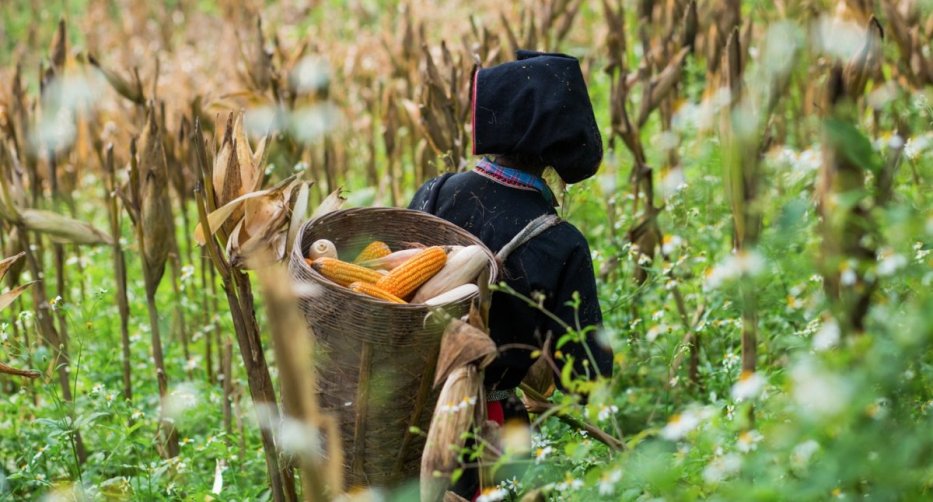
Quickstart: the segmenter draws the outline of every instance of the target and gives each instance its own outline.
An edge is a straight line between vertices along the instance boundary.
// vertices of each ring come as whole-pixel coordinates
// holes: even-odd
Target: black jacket
[[[571,223],[561,222],[515,250],[507,259],[499,277],[518,293],[530,298],[539,292],[544,294],[543,307],[568,325],[582,327],[599,325],[602,321],[589,247],[583,235]],[[448,174],[427,181],[417,192],[408,207],[437,215],[476,235],[491,251],[497,252],[533,219],[544,214],[554,214],[555,210],[539,192],[508,187],[472,172]],[[549,332],[554,345],[566,332],[562,325],[519,298],[506,292],[496,291],[493,296],[489,319],[491,336],[499,348],[514,344],[541,348]],[[486,389],[511,389],[517,387],[534,361],[528,348],[505,348],[485,372]],[[578,374],[594,377],[595,373],[583,344],[567,343],[559,348],[565,359],[555,361],[562,369],[567,354],[575,360],[574,369]],[[600,374],[611,375],[612,351],[596,342],[595,329],[588,333],[587,342]],[[565,303],[572,301],[574,291],[579,293],[581,302],[577,312]]]

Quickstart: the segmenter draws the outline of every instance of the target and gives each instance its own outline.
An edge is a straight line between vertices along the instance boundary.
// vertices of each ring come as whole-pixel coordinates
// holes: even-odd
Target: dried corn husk
[[[458,454],[464,443],[464,433],[468,431],[474,422],[474,413],[482,383],[481,374],[474,365],[466,365],[458,368],[451,373],[440,393],[432,419],[422,458],[420,484],[422,501],[437,501],[442,499],[450,483],[450,474],[458,465],[457,460]]]
[[[147,272],[149,292],[153,293],[161,279],[166,261],[172,246],[174,234],[167,170],[160,130],[156,121],[154,107],[150,106],[146,130],[141,141],[142,147],[139,158],[137,178],[137,187],[140,224],[144,235],[142,255]]]
[[[482,368],[486,366],[494,359],[496,351],[496,345],[485,332],[465,322],[455,319],[449,323],[443,334],[435,376],[434,385],[435,387],[446,380],[457,368],[473,363]]]

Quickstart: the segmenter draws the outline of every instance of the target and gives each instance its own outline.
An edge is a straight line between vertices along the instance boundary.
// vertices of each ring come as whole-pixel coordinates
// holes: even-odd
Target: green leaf
[[[849,162],[873,173],[878,173],[881,168],[881,161],[868,138],[861,133],[853,124],[836,118],[827,118],[824,123],[824,127],[829,144],[839,153],[845,157]]]

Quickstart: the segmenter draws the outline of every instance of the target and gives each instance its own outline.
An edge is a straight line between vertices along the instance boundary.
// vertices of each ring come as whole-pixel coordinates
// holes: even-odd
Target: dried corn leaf
[[[112,245],[112,238],[106,233],[84,222],[48,211],[32,209],[22,209],[20,213],[20,220],[27,230],[33,231],[47,235],[54,241],[58,242],[91,245],[103,244]]]
[[[14,302],[26,289],[34,283],[34,281],[26,284],[20,285],[0,295],[0,310],[4,309]]]
[[[475,409],[482,381],[481,374],[472,364],[455,369],[447,379],[438,399],[431,422],[421,464],[421,500],[435,501],[441,500],[450,483],[450,474],[457,466],[457,458],[465,440],[464,436],[473,423]]]
[[[338,187],[338,189],[329,194],[315,210],[310,219],[313,220],[332,212],[340,209],[340,208],[347,199],[341,195],[342,189]]]
[[[20,260],[25,254],[24,252],[19,252],[17,255],[11,256],[0,261],[0,280],[3,279],[10,268]]]
[[[234,126],[234,142],[236,153],[237,162],[239,169],[239,179],[241,184],[236,195],[240,195],[257,190],[262,180],[262,173],[259,166],[259,162],[254,159],[254,154],[250,146],[248,138],[245,132],[244,119],[244,114],[240,113],[237,117]],[[265,139],[260,142],[260,148],[257,152],[261,158],[264,149]]]
[[[262,197],[268,194],[270,190],[261,190],[240,196],[212,212],[208,216],[208,224],[210,228],[210,235],[216,233],[221,227],[247,200]],[[194,236],[196,241],[199,245],[203,245],[207,242],[202,228],[199,222],[195,229]]]
[[[141,105],[145,105],[145,98],[141,83],[137,77],[134,82],[130,82],[117,73],[102,66],[95,56],[88,54],[88,62],[98,70],[103,75],[105,79],[117,93],[135,104]]]
[[[435,387],[446,380],[451,373],[458,368],[475,362],[479,367],[484,367],[490,363],[495,356],[496,352],[496,345],[486,333],[460,320],[455,319],[449,323],[443,334],[434,383]]]
[[[307,219],[310,193],[310,183],[306,182],[302,182],[299,188],[291,213],[289,227],[285,246],[287,250],[292,248],[301,226]]]
[[[231,201],[235,197],[224,198],[224,189],[226,182],[228,166],[230,165],[231,157],[234,157],[233,148],[233,143],[232,114],[228,119],[223,139],[221,143],[221,147],[215,157],[212,172],[212,183],[215,196],[216,207],[220,207]]]

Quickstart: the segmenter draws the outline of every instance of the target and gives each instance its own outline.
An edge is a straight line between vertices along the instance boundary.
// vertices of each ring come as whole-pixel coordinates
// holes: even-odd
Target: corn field
[[[598,335],[616,353],[612,378],[585,383],[589,400],[559,392],[548,398],[523,387],[533,427],[501,430],[501,443],[484,451],[492,475],[478,500],[822,500],[845,497],[890,500],[933,499],[933,0],[517,0],[513,2],[397,0],[61,0],[0,2],[0,449],[0,500],[427,500],[415,478],[389,486],[345,486],[334,417],[318,403],[314,340],[295,306],[302,285],[292,285],[285,268],[303,222],[341,207],[405,207],[418,186],[441,173],[471,170],[470,79],[473,69],[511,61],[517,48],[566,53],[580,58],[606,152],[597,176],[572,186],[547,173],[562,218],[578,226],[590,243],[604,319]]]

